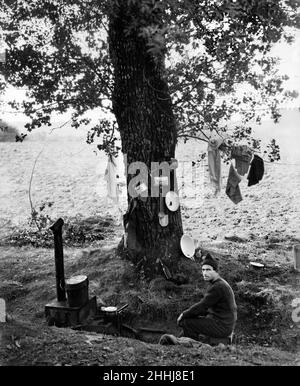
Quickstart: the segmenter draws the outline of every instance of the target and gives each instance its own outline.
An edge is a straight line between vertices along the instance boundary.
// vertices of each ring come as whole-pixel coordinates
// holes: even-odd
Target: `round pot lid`
[[[113,312],[117,311],[117,307],[112,306],[108,306],[106,307],[102,306],[101,309],[101,311],[109,312]]]
[[[84,282],[87,278],[87,276],[83,275],[76,275],[78,276],[74,276],[68,279],[66,279],[66,284],[71,285],[79,284],[80,283]]]
[[[264,266],[265,265],[257,262],[250,262],[250,265],[256,268],[263,268]]]
[[[179,197],[177,193],[173,191],[169,191],[166,195],[165,200],[167,208],[171,211],[177,211],[179,207]]]
[[[148,189],[146,184],[144,183],[143,183],[139,184],[139,185],[135,187],[136,192],[139,194],[140,194],[147,190]]]
[[[181,248],[182,251],[185,256],[191,259],[193,259],[195,251],[195,246],[193,238],[187,235],[183,235],[181,238],[180,244]]]

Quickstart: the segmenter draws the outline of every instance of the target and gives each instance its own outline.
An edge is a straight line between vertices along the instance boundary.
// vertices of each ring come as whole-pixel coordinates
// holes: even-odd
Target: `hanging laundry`
[[[6,61],[6,52],[4,51],[0,51],[0,63],[5,63]],[[0,48],[1,50],[1,45]]]
[[[119,153],[119,157],[109,156],[106,168],[104,174],[104,180],[107,182],[104,185],[101,177],[98,182],[96,188],[97,192],[101,198],[105,197],[104,207],[110,208],[110,213],[118,217],[117,221],[120,223],[122,222],[123,212],[123,208],[124,204],[122,199],[123,195],[122,187],[126,186],[124,168],[123,161],[122,163],[123,154]],[[98,177],[103,176],[103,169],[101,163],[97,168],[97,173]],[[114,205],[111,209],[111,202]]]
[[[6,50],[8,47],[7,43],[5,41],[1,35],[0,36],[0,64],[6,62]]]
[[[107,184],[107,197],[114,201],[116,203],[120,202],[119,201],[120,188],[119,184],[120,182],[120,178],[117,161],[115,157],[113,156],[109,156],[107,166],[105,172],[104,179],[106,180]]]
[[[251,186],[257,184],[262,178],[264,174],[264,162],[262,158],[255,154],[251,163],[251,165],[249,173],[247,177],[248,181],[248,186]]]
[[[223,143],[223,139],[211,139],[208,143],[208,164],[210,179],[211,183],[214,185],[215,189],[215,194],[217,194],[221,189],[221,159],[219,147]]]
[[[248,171],[252,157],[253,153],[251,149],[246,145],[239,145],[237,146],[233,146],[231,152],[231,158],[236,160],[235,161],[235,166],[237,171],[240,176],[244,176]]]
[[[239,184],[242,178],[241,177],[237,172],[234,167],[232,163],[231,164],[227,181],[226,192],[227,196],[236,204],[243,200],[240,190],[239,185]]]

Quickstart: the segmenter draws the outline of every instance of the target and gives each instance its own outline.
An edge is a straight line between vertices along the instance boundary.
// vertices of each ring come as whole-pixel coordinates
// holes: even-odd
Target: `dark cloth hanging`
[[[244,176],[248,171],[252,157],[253,153],[251,149],[246,145],[237,145],[239,146],[234,146],[232,147],[231,156],[232,159],[235,159],[235,166],[237,171],[239,175]]]
[[[264,162],[262,158],[255,154],[253,160],[252,160],[248,176],[247,175],[248,182],[248,186],[251,186],[257,184],[262,178],[264,174]]]
[[[223,139],[211,139],[208,143],[208,165],[209,171],[210,181],[213,185],[215,188],[215,192],[216,194],[220,192],[221,188],[221,178],[222,180],[221,171],[221,158],[219,148],[223,142]]]
[[[232,164],[230,166],[229,172],[226,189],[226,192],[227,196],[236,204],[243,200],[240,190],[239,185],[240,181],[241,183],[241,178],[237,172]]]

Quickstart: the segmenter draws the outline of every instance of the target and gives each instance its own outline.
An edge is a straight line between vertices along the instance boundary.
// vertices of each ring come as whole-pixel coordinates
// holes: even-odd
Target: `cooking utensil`
[[[194,239],[187,235],[182,235],[180,243],[181,249],[183,253],[186,257],[191,259],[194,260],[195,247],[194,240]]]
[[[161,176],[157,177],[158,176],[154,177],[154,186],[156,186],[160,185],[161,182],[162,186],[167,186],[169,182],[167,176]]]
[[[179,207],[179,198],[178,194],[173,191],[169,191],[166,195],[165,200],[167,208],[171,211],[177,211]]]
[[[163,193],[162,190],[162,183],[160,179],[159,184],[159,211],[158,215],[159,219],[159,223],[162,227],[166,227],[168,224],[169,223],[168,216],[165,212],[164,203]],[[160,169],[160,173],[161,175],[161,171]]]
[[[160,258],[159,260],[160,264],[164,273],[166,279],[169,280],[172,278],[172,275],[168,268],[161,260]]]
[[[101,311],[110,313],[111,312],[115,312],[117,311],[117,307],[112,306],[108,306],[106,307],[102,306],[101,309]]]
[[[140,195],[145,191],[148,189],[146,184],[144,183],[143,183],[139,184],[139,185],[135,187],[136,192]]]
[[[257,262],[250,262],[250,265],[256,268],[263,268],[264,266],[265,265]]]

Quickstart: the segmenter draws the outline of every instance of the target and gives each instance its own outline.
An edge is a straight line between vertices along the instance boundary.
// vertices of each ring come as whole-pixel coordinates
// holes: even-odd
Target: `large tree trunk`
[[[165,77],[165,71],[163,59],[156,60],[149,54],[146,40],[138,35],[136,30],[128,28],[133,25],[133,18],[138,19],[133,9],[128,9],[128,5],[123,5],[116,8],[110,19],[109,32],[110,55],[114,70],[113,110],[118,123],[122,144],[122,151],[127,157],[127,166],[134,162],[143,162],[151,170],[151,162],[158,162],[169,161],[175,157],[175,148],[177,140],[175,119],[173,114],[170,95]],[[128,256],[135,263],[143,267],[147,277],[153,277],[158,273],[161,266],[159,258],[174,272],[176,271],[177,263],[180,252],[180,238],[182,234],[182,225],[180,208],[175,212],[168,211],[169,225],[163,228],[159,223],[159,197],[150,197],[151,193],[149,188],[149,197],[145,199],[128,197],[129,209],[125,217],[125,223],[129,224],[130,239],[127,248]],[[127,186],[130,182],[133,175],[128,175]],[[136,237],[136,242],[132,242],[133,232]],[[149,175],[148,185],[150,189],[151,179]]]

